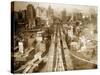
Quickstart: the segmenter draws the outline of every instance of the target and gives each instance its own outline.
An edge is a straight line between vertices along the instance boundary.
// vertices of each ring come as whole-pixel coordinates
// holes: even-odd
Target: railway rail
[[[52,36],[51,37],[51,44],[48,51],[47,55],[43,57],[41,57],[42,53],[42,52],[37,53],[33,58],[33,59],[29,61],[24,65],[22,65],[18,70],[14,71],[17,72],[21,70],[22,70],[23,73],[30,73],[35,72],[35,69],[39,70],[38,68],[42,62],[47,63],[43,66],[45,67],[40,71],[45,72],[60,71],[72,70],[74,69],[73,60],[71,57],[72,57],[72,56],[78,60],[83,61],[81,62],[86,62],[92,64],[96,64],[94,65],[98,64],[91,61],[81,58],[72,53],[71,50],[69,50],[66,40],[66,37],[65,30],[62,25],[54,25],[54,31]]]

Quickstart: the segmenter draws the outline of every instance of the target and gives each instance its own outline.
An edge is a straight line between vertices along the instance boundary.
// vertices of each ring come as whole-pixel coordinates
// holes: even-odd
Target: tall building
[[[37,12],[36,16],[38,17],[41,17],[41,12],[42,10],[40,6],[39,8],[39,3],[36,9],[36,14]]]
[[[36,9],[36,16],[41,18],[45,20],[47,19],[47,11],[44,7],[40,7],[38,3],[38,5]]]
[[[30,3],[27,7],[27,16],[29,27],[29,29],[31,29],[35,27],[35,23],[36,13],[34,6],[31,4]]]
[[[54,12],[50,5],[48,6],[47,15],[49,17],[53,17],[54,13]]]
[[[50,25],[53,23],[54,11],[49,4],[47,11],[48,23]]]
[[[61,18],[63,23],[66,24],[67,20],[67,18],[66,9],[63,9],[62,13],[61,11]]]

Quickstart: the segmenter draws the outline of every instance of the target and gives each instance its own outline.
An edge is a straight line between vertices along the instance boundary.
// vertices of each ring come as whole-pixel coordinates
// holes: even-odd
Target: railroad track
[[[62,50],[60,39],[61,35],[60,37],[59,25],[58,27],[57,30],[58,28],[57,35],[57,39],[56,37],[57,41],[57,45],[55,51],[56,49],[56,65],[54,69],[56,69],[53,71],[64,71],[65,70],[63,62],[63,61],[62,57],[63,59]]]
[[[67,41],[66,43],[66,39],[65,28],[64,30],[63,26],[59,25],[54,25],[54,32],[52,36],[51,37],[51,44],[49,48],[49,50],[47,54],[47,56],[41,57],[42,53],[41,52],[37,54],[36,54],[35,58],[34,58],[26,63],[27,64],[23,65],[17,70],[14,72],[17,72],[21,70],[22,70],[23,73],[30,73],[35,72],[35,68],[36,69],[39,71],[38,72],[50,72],[54,71],[53,72],[57,71],[61,71],[72,70],[74,69],[73,60],[71,57],[72,56],[77,59],[82,61],[83,62],[91,63],[92,64],[97,64],[90,61],[83,59],[79,57],[78,57],[71,52],[68,48]],[[46,65],[43,66],[45,67],[41,70],[37,69],[37,68],[41,65],[38,65],[42,62],[43,62],[45,61]],[[46,62],[45,59],[47,60]]]
[[[53,58],[49,60],[52,60],[53,62],[48,64],[48,68],[49,68],[47,71],[59,71],[72,70],[73,68],[72,60],[71,60],[69,51],[65,40],[65,35],[63,34],[63,30],[62,30],[60,25],[58,26],[56,25],[54,34],[55,40],[54,38],[53,46],[50,47],[54,49],[53,50],[49,50],[49,51],[53,52],[48,55],[51,55],[49,56]],[[51,69],[50,67],[51,63],[52,64]],[[53,53],[54,51],[54,54],[51,54]]]
[[[74,68],[71,57],[70,56],[70,52],[67,45],[65,38],[65,33],[64,35],[63,30],[61,26],[60,27],[60,33],[61,37],[62,49],[62,53],[65,66],[65,70],[73,70]]]

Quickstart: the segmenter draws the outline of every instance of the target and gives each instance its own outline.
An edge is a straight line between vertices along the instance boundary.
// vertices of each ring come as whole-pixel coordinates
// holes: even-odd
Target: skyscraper
[[[34,6],[31,4],[30,3],[27,7],[27,15],[29,27],[29,29],[33,29],[31,28],[35,27],[35,23],[36,13]]]

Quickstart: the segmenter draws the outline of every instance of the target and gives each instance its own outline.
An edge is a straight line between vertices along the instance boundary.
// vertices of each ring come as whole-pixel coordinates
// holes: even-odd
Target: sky
[[[49,3],[45,3],[41,2],[43,3],[31,2],[20,2],[22,1],[18,2],[19,1],[15,2],[15,9],[14,7],[15,11],[24,10],[25,10],[28,4],[32,4],[35,8],[38,6],[43,7],[47,9],[50,4],[51,8],[52,8],[56,11],[59,12],[63,10],[64,9],[68,10],[67,11],[67,12],[71,12],[80,11],[84,13],[88,13],[89,15],[90,11],[95,12],[93,11],[97,11],[97,7],[95,6],[79,5],[75,5],[63,4],[59,4],[51,3],[53,4]]]

